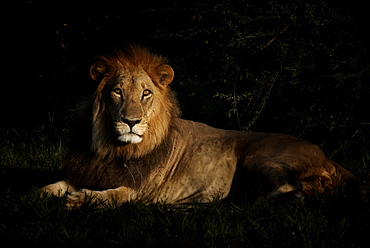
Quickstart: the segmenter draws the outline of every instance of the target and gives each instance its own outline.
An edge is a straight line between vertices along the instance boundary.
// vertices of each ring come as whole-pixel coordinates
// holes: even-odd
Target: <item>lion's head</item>
[[[102,155],[123,155],[127,157],[139,157],[148,153],[161,143],[168,133],[173,117],[177,117],[179,112],[171,90],[167,87],[173,79],[175,73],[163,57],[150,53],[147,49],[136,46],[130,46],[124,50],[118,50],[107,56],[99,57],[97,62],[90,69],[91,79],[100,82],[94,95],[92,133],[92,149]]]

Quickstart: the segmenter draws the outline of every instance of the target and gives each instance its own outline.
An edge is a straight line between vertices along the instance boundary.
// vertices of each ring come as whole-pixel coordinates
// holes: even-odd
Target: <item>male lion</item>
[[[91,78],[99,83],[91,101],[84,104],[77,110],[75,132],[72,138],[72,146],[65,163],[66,179],[44,187],[42,191],[58,196],[67,195],[67,208],[80,207],[85,201],[109,204],[131,201],[144,201],[148,203],[162,202],[167,204],[200,203],[208,202],[217,197],[240,197],[247,187],[259,181],[268,192],[267,198],[277,198],[280,194],[291,192],[298,197],[303,192],[309,194],[315,191],[320,193],[357,180],[353,175],[334,162],[326,158],[319,147],[299,138],[281,134],[245,132],[216,129],[201,123],[180,119],[177,103],[172,92],[168,86],[174,78],[174,72],[163,57],[150,53],[147,49],[137,46],[130,46],[123,50],[118,50],[106,56],[99,57],[97,62],[90,69]]]

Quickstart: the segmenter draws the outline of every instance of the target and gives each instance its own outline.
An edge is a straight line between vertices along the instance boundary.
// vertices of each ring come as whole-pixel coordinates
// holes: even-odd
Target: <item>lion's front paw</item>
[[[50,184],[44,187],[39,190],[40,197],[48,196],[53,195],[59,197],[61,197],[71,191],[75,191],[75,188],[64,181],[60,181],[53,184]]]
[[[99,191],[94,191],[86,189],[82,189],[77,191],[69,193],[67,196],[66,201],[66,209],[70,210],[79,208],[84,204],[100,203],[102,202],[101,195]]]

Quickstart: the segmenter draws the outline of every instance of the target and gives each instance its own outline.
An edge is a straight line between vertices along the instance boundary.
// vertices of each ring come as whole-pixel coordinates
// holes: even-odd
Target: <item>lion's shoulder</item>
[[[238,131],[234,130],[229,130],[217,128],[208,125],[201,122],[196,122],[182,119],[178,119],[177,128],[179,135],[173,138],[180,140],[175,142],[182,142],[188,140],[185,142],[191,146],[197,146],[201,144],[205,144],[216,147],[216,146],[223,147],[227,145],[232,143],[234,145],[240,144],[240,145],[244,144],[251,134],[247,132]]]

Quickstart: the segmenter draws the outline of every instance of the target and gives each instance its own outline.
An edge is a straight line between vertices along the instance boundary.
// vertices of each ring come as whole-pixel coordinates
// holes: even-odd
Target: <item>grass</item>
[[[139,203],[128,203],[116,208],[99,209],[94,206],[84,206],[81,210],[68,211],[64,209],[64,199],[38,197],[36,190],[40,187],[58,179],[65,151],[60,142],[61,138],[49,138],[41,134],[21,135],[14,131],[8,131],[2,140],[0,151],[1,160],[0,181],[1,185],[0,196],[0,240],[5,244],[16,247],[30,245],[50,247],[88,247],[100,245],[104,247],[146,247],[150,246],[173,247],[370,247],[370,241],[368,233],[370,221],[370,206],[367,193],[363,198],[354,199],[349,195],[342,191],[306,197],[305,202],[281,202],[271,205],[262,200],[238,205],[216,201],[206,206],[198,205],[187,211],[174,211],[162,205],[147,206]],[[368,184],[364,187],[369,191],[369,160],[364,157],[351,162],[351,170]]]

